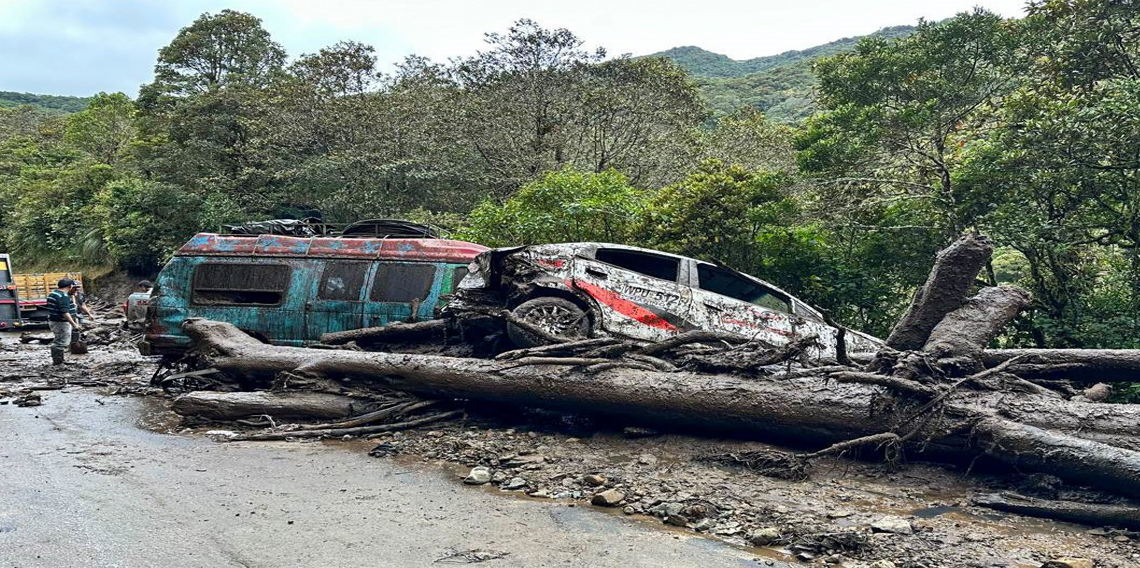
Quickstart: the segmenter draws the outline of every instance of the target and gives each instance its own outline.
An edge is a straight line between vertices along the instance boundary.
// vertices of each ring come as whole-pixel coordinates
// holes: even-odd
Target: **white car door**
[[[599,247],[592,256],[580,256],[574,259],[572,270],[573,286],[594,299],[599,309],[601,329],[607,332],[641,340],[656,341],[693,328],[689,321],[692,299],[692,288],[678,282],[688,278],[681,258],[632,249]]]

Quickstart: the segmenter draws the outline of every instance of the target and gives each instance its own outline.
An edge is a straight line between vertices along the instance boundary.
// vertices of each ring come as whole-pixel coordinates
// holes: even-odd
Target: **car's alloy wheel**
[[[590,323],[586,312],[576,304],[563,298],[553,297],[541,297],[529,300],[516,307],[512,312],[516,317],[553,335],[568,338],[579,338],[588,336]],[[542,339],[514,324],[508,324],[508,334],[513,342],[521,347],[529,347],[541,345],[545,343]]]

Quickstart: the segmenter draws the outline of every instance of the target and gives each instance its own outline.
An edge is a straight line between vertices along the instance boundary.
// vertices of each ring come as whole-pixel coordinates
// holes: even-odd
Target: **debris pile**
[[[799,452],[769,449],[728,452],[703,457],[712,462],[738,464],[757,472],[793,479],[810,478],[818,461],[857,452],[895,464],[917,457],[959,464],[989,465],[1050,475],[1082,490],[1054,499],[1007,496],[978,498],[978,504],[1027,514],[1127,527],[1140,493],[1140,407],[1097,402],[1105,390],[1094,383],[1134,379],[1140,372],[1140,353],[1129,351],[1060,350],[986,350],[986,346],[1030,301],[1028,293],[1014,286],[983,287],[970,297],[977,275],[993,251],[988,238],[968,234],[940,253],[929,277],[879,353],[870,361],[851,361],[841,344],[833,361],[811,357],[812,336],[778,346],[732,335],[691,332],[654,344],[602,337],[571,341],[540,333],[546,344],[481,358],[364,350],[436,337],[463,326],[465,317],[510,319],[510,313],[473,311],[449,321],[412,323],[326,336],[326,342],[343,347],[321,350],[264,345],[226,323],[188,319],[184,329],[196,342],[200,364],[241,390],[262,389],[260,402],[250,405],[249,392],[188,393],[176,401],[175,410],[190,416],[259,421],[268,431],[240,435],[245,440],[377,434],[458,418],[483,405],[509,405],[594,416],[663,430],[727,434],[801,448]],[[818,537],[820,551],[858,547],[857,537]],[[614,493],[591,493],[603,505],[619,505],[630,496],[614,487]],[[526,478],[505,473],[498,485],[526,487]],[[282,425],[279,419],[323,418],[319,425]],[[494,481],[494,471],[469,472],[470,479]]]

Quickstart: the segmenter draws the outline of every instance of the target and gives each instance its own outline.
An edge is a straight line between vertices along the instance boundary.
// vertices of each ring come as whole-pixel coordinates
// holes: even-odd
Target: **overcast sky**
[[[805,48],[845,37],[870,33],[883,27],[944,18],[979,5],[1007,17],[1021,16],[1024,0],[388,0],[0,0],[0,90],[52,94],[87,95],[100,91],[123,91],[134,97],[140,84],[150,81],[157,51],[200,14],[230,8],[254,13],[291,57],[346,39],[372,44],[386,68],[412,52],[441,61],[480,49],[484,32],[503,31],[517,18],[532,18],[545,27],[568,27],[592,47],[603,46],[612,54],[646,54],[676,46],[693,45],[741,59]]]

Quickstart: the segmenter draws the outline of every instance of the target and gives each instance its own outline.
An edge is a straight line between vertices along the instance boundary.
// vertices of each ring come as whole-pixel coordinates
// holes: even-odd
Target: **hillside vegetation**
[[[371,46],[347,40],[291,59],[254,15],[230,10],[199,16],[158,53],[154,76],[134,100],[121,93],[99,94],[80,112],[54,116],[27,106],[0,110],[0,249],[18,256],[23,266],[94,264],[153,273],[193,233],[248,219],[312,216],[331,222],[397,216],[438,224],[449,234],[493,246],[581,240],[628,243],[714,260],[774,282],[858,329],[884,335],[928,273],[934,253],[968,230],[990,234],[998,248],[983,275],[988,283],[1015,282],[1033,291],[1034,304],[1001,340],[1004,345],[1140,347],[1140,16],[1135,0],[1057,0],[1030,3],[1024,19],[1007,20],[982,9],[918,26],[902,37],[870,36],[808,65],[811,56],[784,54],[781,64],[737,77],[698,77],[708,90],[711,81],[755,81],[773,95],[759,105],[778,118],[809,116],[795,123],[779,123],[752,107],[714,114],[689,72],[667,58],[605,58],[570,31],[521,20],[503,33],[489,34],[483,50],[442,63],[411,55],[394,73],[381,73]],[[808,82],[817,86],[815,108],[791,103],[810,100]]]
[[[842,39],[806,49],[789,51],[780,54],[743,60],[737,60],[693,46],[680,47],[653,54],[648,57],[666,57],[686,69],[695,79],[703,96],[716,116],[731,114],[742,107],[752,107],[764,112],[770,119],[780,122],[795,122],[807,117],[814,111],[817,80],[811,68],[813,61],[853,50],[861,39],[870,38],[889,40],[904,37],[916,29],[912,26],[892,26],[868,35]]]
[[[91,97],[81,97],[25,93],[0,91],[0,107],[17,107],[27,105],[49,113],[66,113],[77,112],[84,109],[90,101]]]

